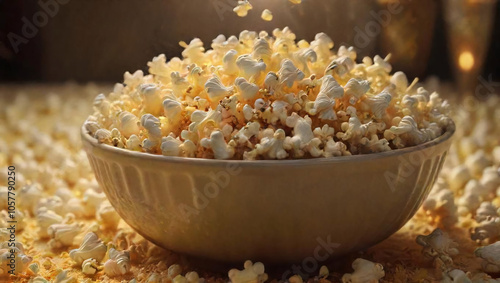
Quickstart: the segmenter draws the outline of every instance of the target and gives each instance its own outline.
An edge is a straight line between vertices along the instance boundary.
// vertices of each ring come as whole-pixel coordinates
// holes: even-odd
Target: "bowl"
[[[163,156],[131,151],[99,143],[82,127],[83,145],[99,184],[120,216],[140,234],[155,244],[175,252],[194,257],[224,263],[241,262],[248,259],[261,261],[267,264],[285,264],[311,260],[321,261],[366,248],[385,239],[402,227],[416,212],[428,194],[442,166],[450,145],[455,126],[452,122],[441,137],[420,145],[381,153],[340,157],[292,160],[263,160],[253,161],[201,159]]]

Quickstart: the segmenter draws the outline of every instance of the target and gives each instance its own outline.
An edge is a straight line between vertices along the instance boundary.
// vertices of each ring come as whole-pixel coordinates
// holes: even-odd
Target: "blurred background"
[[[201,38],[207,49],[218,34],[237,35],[244,29],[271,31],[277,27],[289,26],[296,34],[298,39],[312,40],[315,34],[324,31],[333,38],[337,49],[340,45],[354,46],[361,56],[392,53],[393,70],[403,70],[411,77],[417,76],[423,79],[434,75],[443,80],[453,82],[463,91],[473,91],[484,80],[494,87],[500,84],[500,33],[499,6],[497,1],[486,0],[303,0],[302,4],[295,5],[286,0],[256,0],[250,1],[254,7],[245,18],[238,17],[231,9],[237,5],[237,0],[45,0],[36,1],[20,0],[14,1],[0,0],[0,82],[61,82],[69,80],[79,82],[121,82],[124,71],[147,70],[146,62],[162,52],[169,58],[179,56],[182,50],[178,41],[189,41],[195,37]],[[266,7],[274,13],[274,19],[270,22],[263,21],[259,16]]]

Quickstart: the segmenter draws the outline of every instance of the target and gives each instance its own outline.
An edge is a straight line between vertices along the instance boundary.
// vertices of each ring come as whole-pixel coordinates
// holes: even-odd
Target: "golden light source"
[[[471,52],[467,51],[462,51],[459,56],[458,61],[460,68],[464,71],[470,71],[474,66],[474,57]]]

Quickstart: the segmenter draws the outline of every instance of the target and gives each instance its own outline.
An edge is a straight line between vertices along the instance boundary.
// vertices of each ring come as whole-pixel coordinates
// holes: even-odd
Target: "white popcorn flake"
[[[490,245],[481,247],[480,247],[475,250],[475,255],[483,259],[482,265],[483,271],[491,273],[496,273],[500,272],[500,240]]]
[[[260,262],[252,263],[252,261],[248,260],[244,263],[244,270],[232,269],[228,272],[228,276],[232,283],[237,283],[254,282],[261,283],[267,280],[267,274],[265,273],[265,269],[264,265]]]
[[[131,267],[130,262],[130,256],[128,251],[119,251],[111,247],[109,251],[108,250],[109,259],[104,263],[103,268],[104,273],[109,276],[112,277],[123,275],[129,272]]]
[[[416,241],[419,245],[423,246],[422,253],[425,256],[431,259],[433,259],[436,265],[436,261],[448,266],[452,264],[452,260],[451,256],[457,255],[459,253],[458,246],[459,245],[450,238],[449,238],[448,234],[443,232],[441,229],[437,228],[430,234],[425,236],[421,235],[417,236]]]
[[[53,248],[58,248],[72,246],[74,242],[74,238],[80,233],[81,229],[80,225],[76,222],[71,224],[53,224],[49,226],[47,230],[48,234],[51,239],[49,242],[49,246]]]
[[[271,11],[267,9],[264,9],[261,15],[261,18],[266,21],[271,21],[273,19],[273,15]]]
[[[98,261],[92,258],[88,258],[82,262],[82,272],[87,275],[92,275],[96,274],[99,268]]]
[[[75,261],[77,265],[82,265],[85,261],[89,259],[93,259],[99,262],[103,259],[105,255],[107,250],[107,246],[103,243],[95,233],[91,232],[86,234],[79,248],[71,250],[69,253],[70,258]]]
[[[224,137],[221,131],[215,131],[211,133],[210,138],[203,138],[200,142],[200,143],[203,147],[212,149],[214,156],[215,159],[226,159],[230,158],[234,155],[234,151],[233,147],[232,147],[225,142]]]
[[[244,17],[248,15],[248,11],[252,9],[253,7],[248,0],[241,0],[243,1],[238,1],[238,5],[232,10],[240,17]]]
[[[361,258],[357,258],[352,264],[352,268],[354,269],[354,272],[345,274],[342,277],[342,283],[356,283],[375,282],[379,282],[379,280],[385,276],[385,273],[382,265],[378,263],[374,263],[370,261]]]

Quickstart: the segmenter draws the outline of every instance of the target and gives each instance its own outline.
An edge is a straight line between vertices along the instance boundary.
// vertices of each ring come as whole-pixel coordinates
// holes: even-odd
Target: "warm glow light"
[[[474,56],[469,51],[465,51],[461,53],[460,54],[458,60],[460,68],[465,71],[469,71],[473,68],[474,64]]]

